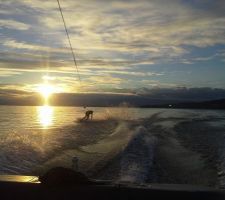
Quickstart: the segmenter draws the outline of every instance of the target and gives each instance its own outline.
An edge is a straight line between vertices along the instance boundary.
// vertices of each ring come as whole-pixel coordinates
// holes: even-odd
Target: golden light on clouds
[[[58,8],[57,1],[21,0],[15,4],[10,1],[1,1],[1,14],[5,16],[0,20],[2,32],[2,39],[0,43],[1,53],[0,66],[1,88],[4,95],[13,96],[20,95],[29,96],[33,93],[39,93],[38,101],[49,99],[49,103],[54,101],[52,93],[112,93],[116,92],[125,93],[134,90],[135,95],[137,90],[145,88],[151,88],[185,87],[189,88],[196,87],[225,88],[224,47],[225,22],[224,1],[185,1],[171,0],[169,7],[165,5],[165,0],[151,1],[146,0],[140,1],[126,1],[122,0],[112,1],[93,0],[77,1],[62,1],[61,5],[76,58],[82,83],[80,85],[77,73],[72,61],[71,53],[61,17]],[[33,16],[28,12],[24,12],[24,8],[32,10]],[[208,70],[203,70],[206,65]],[[38,81],[36,76],[40,76]]]
[[[50,76],[46,75],[42,77],[42,79],[47,81],[50,80],[55,80],[55,77]]]

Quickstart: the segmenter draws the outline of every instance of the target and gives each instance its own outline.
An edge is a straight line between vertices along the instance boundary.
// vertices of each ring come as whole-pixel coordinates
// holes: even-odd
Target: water
[[[0,174],[13,174],[38,175],[42,174],[52,167],[60,166],[73,168],[72,159],[78,159],[78,170],[93,178],[100,179],[108,179],[116,182],[119,181],[143,183],[172,183],[202,185],[220,188],[225,188],[225,111],[202,110],[150,109],[126,108],[90,108],[94,110],[94,121],[82,122],[78,121],[84,116],[84,109],[80,107],[30,107],[0,106],[0,125],[1,129],[0,134]]]

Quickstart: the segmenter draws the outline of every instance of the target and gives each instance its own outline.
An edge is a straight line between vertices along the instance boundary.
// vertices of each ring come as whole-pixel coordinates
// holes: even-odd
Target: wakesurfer
[[[92,120],[93,119],[93,115],[94,111],[90,110],[87,110],[85,113],[85,115],[83,119],[82,117],[82,121],[85,120],[85,121],[91,119]]]

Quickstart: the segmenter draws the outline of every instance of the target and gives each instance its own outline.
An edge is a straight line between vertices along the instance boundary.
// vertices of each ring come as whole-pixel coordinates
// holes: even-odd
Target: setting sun
[[[51,94],[55,92],[55,88],[51,85],[46,83],[44,84],[42,84],[38,86],[38,92],[46,99],[48,99]]]

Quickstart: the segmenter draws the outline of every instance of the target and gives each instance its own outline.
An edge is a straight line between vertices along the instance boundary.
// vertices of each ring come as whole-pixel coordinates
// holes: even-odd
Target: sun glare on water
[[[45,106],[41,106],[37,108],[39,121],[40,125],[44,128],[46,128],[52,125],[53,123],[53,115],[54,115],[53,111],[53,107],[46,105]]]
[[[53,107],[48,105],[49,102],[48,101],[51,95],[56,92],[56,88],[47,81],[52,80],[52,77],[47,76],[43,76],[45,77],[41,77],[44,79],[44,83],[38,85],[36,91],[43,97],[44,101],[44,105],[37,108],[38,115],[38,119],[40,124],[43,128],[47,128],[53,124],[53,118],[54,112],[53,114],[54,108]]]

